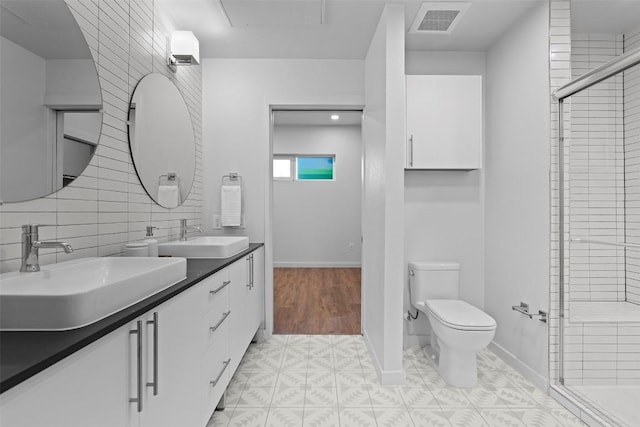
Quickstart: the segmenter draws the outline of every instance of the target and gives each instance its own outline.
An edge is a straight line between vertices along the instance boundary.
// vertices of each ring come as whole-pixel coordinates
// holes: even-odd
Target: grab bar
[[[519,306],[512,306],[512,310],[516,311],[527,316],[532,320],[535,315],[540,317],[538,320],[544,323],[547,323],[547,319],[548,313],[542,310],[538,310],[538,313],[530,313],[528,304],[521,301]]]
[[[633,248],[640,249],[640,244],[634,244],[623,242],[622,243],[616,242],[610,242],[591,239],[573,238],[575,239],[571,239],[571,242],[580,243],[589,243],[606,245],[618,247]]]

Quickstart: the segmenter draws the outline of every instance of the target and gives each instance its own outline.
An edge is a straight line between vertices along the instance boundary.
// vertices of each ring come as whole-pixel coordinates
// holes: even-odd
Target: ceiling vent
[[[423,34],[450,34],[470,5],[468,2],[424,2],[421,6],[409,30],[410,33]]]

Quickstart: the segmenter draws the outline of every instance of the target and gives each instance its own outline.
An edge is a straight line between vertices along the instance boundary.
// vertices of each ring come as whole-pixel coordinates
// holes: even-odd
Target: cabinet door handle
[[[251,290],[252,285],[251,280],[252,271],[251,264],[251,255],[250,255],[246,257],[248,274],[247,279],[247,285],[246,285],[249,290]]]
[[[146,321],[147,325],[154,325],[153,340],[153,382],[147,382],[146,385],[148,387],[153,387],[153,394],[154,396],[158,395],[158,349],[159,351],[158,342],[158,332],[159,328],[158,319],[158,313],[154,311],[153,316],[153,320]]]
[[[253,289],[254,285],[254,254],[251,254],[250,257],[250,277],[251,289]]]
[[[410,135],[409,142],[409,164],[412,168],[413,166],[413,135]]]
[[[213,381],[210,381],[211,386],[214,387],[215,387],[221,378],[223,374],[228,366],[231,360],[230,358],[223,362],[223,364],[224,366],[217,376]]]
[[[229,281],[224,281],[222,285],[216,289],[209,292],[211,295],[215,295],[231,283],[231,280],[227,280]]]
[[[211,327],[210,326],[210,331],[213,332],[214,332],[218,329],[231,313],[231,311],[226,311],[228,312],[223,313],[223,316],[217,324]]]
[[[137,329],[129,331],[131,335],[137,335],[137,397],[128,399],[132,403],[137,403],[137,412],[142,412],[143,407],[142,398],[142,364],[143,360],[142,355],[142,321],[138,319],[137,324]]]

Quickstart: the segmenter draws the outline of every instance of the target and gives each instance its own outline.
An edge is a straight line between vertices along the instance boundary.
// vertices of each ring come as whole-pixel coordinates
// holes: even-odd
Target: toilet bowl
[[[448,262],[411,262],[409,266],[411,297],[412,304],[425,315],[431,327],[431,347],[424,350],[436,364],[439,373],[448,384],[457,387],[474,387],[477,383],[477,369],[476,354],[489,344],[495,335],[497,324],[492,317],[467,302],[458,299],[459,264]]]
[[[479,351],[487,347],[495,335],[496,323],[490,316],[473,306],[461,300],[428,300],[422,306],[422,310],[428,319],[433,335],[432,348],[435,340],[437,347],[432,349],[437,355],[437,365],[439,373],[448,384],[457,387],[474,387],[477,383],[477,367],[476,356]]]

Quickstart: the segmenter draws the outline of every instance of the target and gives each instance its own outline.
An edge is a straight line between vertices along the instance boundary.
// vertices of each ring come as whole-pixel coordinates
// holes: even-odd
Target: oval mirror
[[[64,0],[0,0],[0,203],[25,201],[48,195],[66,186],[84,171],[97,147],[102,125],[102,98],[95,64],[82,32]]]
[[[190,115],[183,97],[175,85],[164,75],[157,73],[151,73],[142,78],[135,88],[129,108],[129,143],[135,170],[146,192],[159,205],[168,208],[174,208],[182,204],[190,192],[195,172],[195,139]]]

